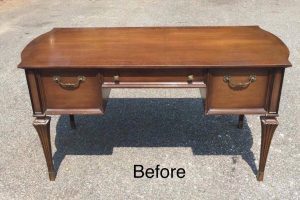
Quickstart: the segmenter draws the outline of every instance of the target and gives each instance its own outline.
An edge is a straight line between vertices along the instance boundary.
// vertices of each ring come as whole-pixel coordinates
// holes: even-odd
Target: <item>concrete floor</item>
[[[300,1],[293,0],[281,1],[260,1],[216,0],[198,1],[169,0],[161,1],[157,0],[77,1],[27,1],[17,2],[14,7],[6,6],[5,1],[0,1],[0,37],[0,103],[1,107],[0,124],[0,199],[186,199],[299,199],[300,183],[299,113],[300,87],[299,80],[300,72],[298,66],[300,62]],[[20,60],[20,53],[26,44],[39,35],[55,27],[150,26],[184,26],[187,25],[258,25],[280,37],[290,49],[290,60],[294,66],[286,70],[281,99],[279,125],[272,141],[264,182],[257,182],[254,173],[257,169],[260,144],[260,124],[258,116],[247,116],[243,131],[236,128],[237,116],[203,116],[202,101],[196,98],[200,94],[195,90],[130,90],[122,91],[114,90],[112,94],[113,100],[109,103],[106,115],[100,116],[76,117],[78,129],[74,131],[70,129],[66,117],[52,116],[51,131],[55,165],[58,169],[58,174],[55,182],[48,182],[46,166],[39,139],[32,125],[32,112],[24,72],[16,67]],[[157,163],[164,167],[185,167],[186,177],[182,179],[133,179],[133,164],[142,164],[146,167],[154,167]],[[142,99],[138,97],[148,97],[153,99]]]

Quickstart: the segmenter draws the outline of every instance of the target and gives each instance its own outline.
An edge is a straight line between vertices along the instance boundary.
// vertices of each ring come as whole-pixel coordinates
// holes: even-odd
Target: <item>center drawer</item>
[[[143,87],[151,86],[164,87],[181,87],[179,86],[186,87],[200,87],[204,85],[204,74],[203,70],[199,69],[136,69],[124,70],[121,69],[117,70],[107,70],[103,71],[104,81],[103,87],[136,87],[134,86]]]

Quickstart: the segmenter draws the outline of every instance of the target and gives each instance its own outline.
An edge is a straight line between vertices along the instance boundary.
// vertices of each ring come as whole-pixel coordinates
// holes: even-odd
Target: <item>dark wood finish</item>
[[[49,117],[46,117],[42,118],[36,118],[33,123],[33,125],[37,132],[39,136],[42,146],[48,169],[49,179],[52,181],[54,181],[56,177],[56,172],[54,168],[52,157],[51,143],[50,140],[50,122],[51,118]]]
[[[43,100],[41,99],[41,95],[38,82],[36,77],[37,75],[31,70],[26,70],[26,74],[27,82],[31,99],[32,108],[33,112],[36,116],[43,115],[44,111],[45,111],[44,109]]]
[[[104,80],[103,87],[114,88],[120,88],[124,87],[129,88],[138,88],[142,87],[145,88],[149,87],[153,88],[158,87],[156,88],[167,87],[165,88],[172,87],[186,87],[184,88],[193,87],[205,87],[204,80],[205,76],[204,75],[205,71],[201,69],[178,69],[133,69],[126,70],[122,69],[110,70],[104,70],[103,72]],[[114,76],[118,76],[118,81],[114,80]]]
[[[76,129],[76,126],[75,119],[74,115],[69,115],[70,123],[70,125],[72,129]]]
[[[243,127],[244,117],[246,116],[242,115],[239,115],[238,126],[239,129],[242,129]]]
[[[119,84],[111,83],[113,82],[109,82],[107,83],[103,83],[102,87],[105,88],[205,88],[206,86],[206,84],[202,82],[185,83],[183,82],[120,82]]]
[[[272,88],[272,93],[269,106],[269,113],[277,114],[278,113],[280,98],[281,94],[281,90],[283,81],[284,73],[284,68],[280,69],[274,69],[273,77],[272,81],[274,82],[271,84]]]
[[[261,148],[260,157],[259,168],[257,176],[258,181],[263,181],[264,174],[265,168],[266,163],[269,150],[272,138],[275,131],[279,123],[275,117],[271,117],[261,116],[260,120],[261,120],[262,135],[261,138]]]
[[[117,28],[57,28],[35,39],[26,46],[21,55],[22,60],[18,67],[25,69],[32,106],[33,114],[37,118],[33,123],[40,137],[47,163],[50,180],[54,180],[56,174],[53,166],[50,139],[49,127],[50,119],[47,115],[58,115],[65,114],[70,115],[71,128],[75,128],[74,114],[104,114],[111,88],[206,88],[205,114],[232,114],[239,115],[238,127],[242,128],[245,114],[261,114],[262,132],[262,144],[258,176],[258,180],[262,180],[271,139],[278,124],[277,120],[279,104],[285,68],[291,66],[288,60],[289,51],[282,41],[274,35],[255,26],[245,26],[243,27],[181,27]],[[227,74],[234,83],[247,83],[246,87],[237,89],[223,79]],[[255,81],[247,82],[254,73]],[[84,75],[84,80],[77,78]],[[59,80],[54,78],[59,75]]]
[[[89,115],[96,115],[103,114],[103,113],[99,108],[83,109],[76,109],[78,108],[72,109],[67,108],[64,108],[60,109],[47,109],[45,112],[46,115],[59,115],[68,114]]]
[[[119,82],[174,82],[181,82],[185,83],[192,82],[203,82],[204,78],[204,70],[198,69],[145,69],[141,70],[133,69],[127,70],[121,69],[117,69],[119,70],[106,70],[103,72],[104,76],[104,82],[108,83],[111,82],[115,83],[114,79],[112,78],[116,75],[120,76],[119,77]],[[193,80],[189,81],[188,77],[189,75],[193,75]]]
[[[265,69],[219,69],[209,70],[208,79],[207,97],[207,101],[206,114],[244,114],[246,108],[248,111],[253,110],[255,114],[259,113],[263,114],[267,112],[267,99],[269,72]],[[256,81],[250,84],[247,88],[241,89],[235,89],[230,87],[224,80],[224,75],[230,75],[234,82],[247,82],[247,80],[251,74],[256,75]]]
[[[102,81],[98,74],[98,72],[93,70],[79,70],[75,71],[69,70],[43,70],[40,74],[43,89],[43,93],[45,97],[45,109],[46,114],[50,113],[54,114],[62,109],[66,109],[73,110],[73,114],[82,114],[80,110],[86,110],[90,109],[97,114],[103,114],[104,110],[103,104],[103,100],[101,96],[101,85]],[[62,82],[67,83],[73,83],[77,82],[77,76],[85,76],[86,80],[80,84],[78,88],[73,89],[69,90],[61,87],[57,83],[53,81],[53,77],[57,75],[60,76]]]
[[[229,67],[240,68],[241,66],[260,67],[286,67],[291,65],[288,60],[289,52],[287,48],[279,38],[272,34],[263,30],[257,26],[249,26],[229,27],[170,27],[126,28],[56,28],[47,33],[40,36],[30,43],[27,46],[22,53],[22,60],[18,67],[25,68],[63,68],[66,66],[74,68],[157,68],[182,68],[186,67],[195,68]]]
[[[246,114],[257,115],[266,114],[266,113],[265,109],[260,108],[254,109],[255,108],[247,109],[248,108],[241,109],[229,108],[227,109],[210,109],[209,112],[205,113],[208,115],[220,115],[231,114],[235,115]],[[207,100],[206,101],[207,103]]]

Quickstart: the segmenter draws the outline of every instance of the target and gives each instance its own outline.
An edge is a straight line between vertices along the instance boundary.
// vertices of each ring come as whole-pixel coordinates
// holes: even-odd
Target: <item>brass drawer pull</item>
[[[224,80],[225,83],[228,83],[229,87],[233,88],[234,89],[241,89],[246,88],[252,83],[256,81],[256,75],[250,75],[248,81],[244,83],[240,82],[241,83],[236,83],[231,80],[231,76],[227,75],[225,75],[223,80]]]
[[[65,83],[61,82],[60,77],[61,76],[53,76],[53,81],[60,85],[60,87],[64,88],[65,89],[70,90],[78,88],[81,82],[83,82],[87,79],[86,78],[85,76],[78,76],[77,78],[77,82],[75,83]]]
[[[119,75],[114,75],[113,78],[114,82],[119,82]]]
[[[192,82],[194,80],[194,76],[192,75],[188,75],[187,79],[188,77],[188,82]]]

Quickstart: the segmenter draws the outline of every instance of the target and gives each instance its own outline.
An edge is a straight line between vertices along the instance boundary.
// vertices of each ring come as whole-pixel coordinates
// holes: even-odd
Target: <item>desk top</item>
[[[251,67],[285,67],[292,66],[288,60],[289,54],[288,49],[282,41],[274,35],[256,26],[229,26],[227,27],[151,27],[129,28],[56,28],[38,37],[29,43],[22,52],[22,60],[18,67],[23,68],[64,68],[68,67],[77,68],[180,68],[187,67],[191,68],[236,67],[246,66]]]

